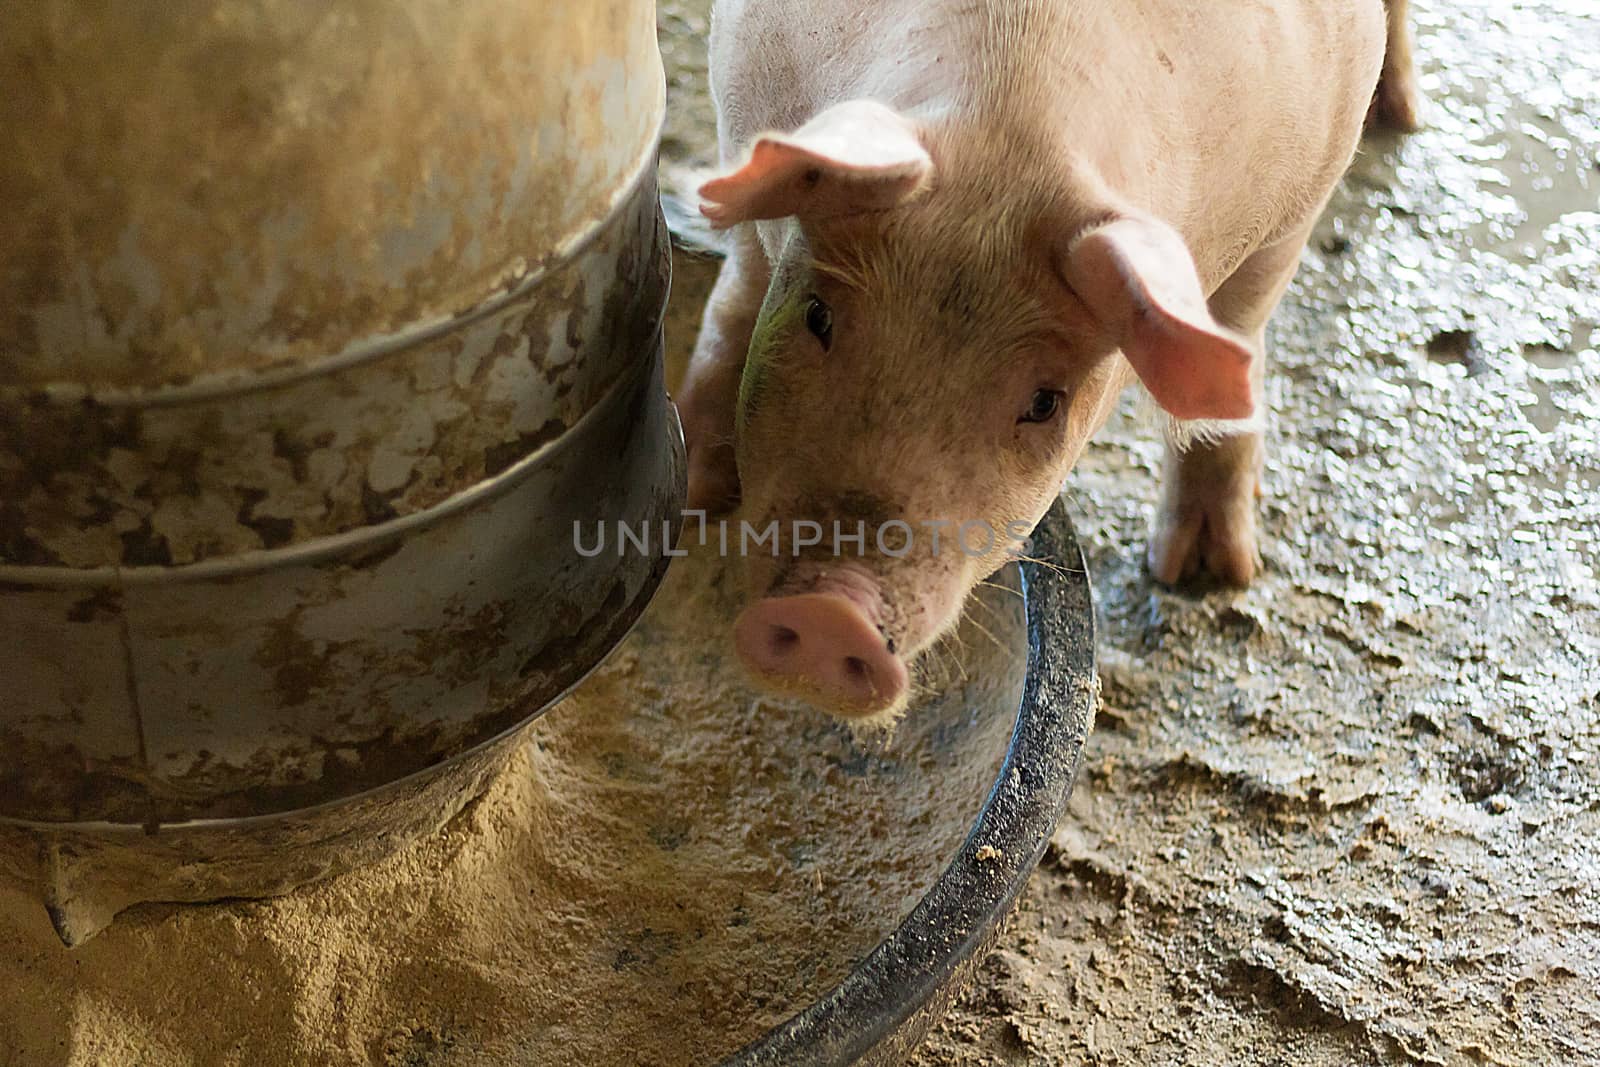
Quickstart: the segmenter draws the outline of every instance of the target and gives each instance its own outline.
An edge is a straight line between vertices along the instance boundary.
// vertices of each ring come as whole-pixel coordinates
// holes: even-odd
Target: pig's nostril
[[[828,709],[850,716],[876,713],[903,698],[908,682],[905,666],[887,649],[885,636],[854,601],[839,594],[817,593],[764,599],[748,607],[735,624],[735,638],[739,656],[760,678],[812,694]]]
[[[781,654],[791,651],[800,643],[800,634],[793,629],[785,626],[773,626],[769,634],[770,642],[773,651]]]

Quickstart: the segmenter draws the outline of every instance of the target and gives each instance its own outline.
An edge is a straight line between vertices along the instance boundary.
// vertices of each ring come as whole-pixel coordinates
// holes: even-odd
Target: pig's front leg
[[[732,252],[724,263],[707,304],[678,403],[688,454],[688,507],[716,513],[727,510],[738,502],[740,487],[734,452],[735,418],[740,382],[752,335],[769,282],[770,269],[752,228],[744,225],[734,232]]]
[[[1256,510],[1263,459],[1262,435],[1252,433],[1229,436],[1212,443],[1194,443],[1183,449],[1168,442],[1162,494],[1153,525],[1147,561],[1154,579],[1169,584],[1204,570],[1229,584],[1248,586],[1258,569]],[[1254,395],[1264,404],[1265,326],[1295,272],[1309,229],[1257,252],[1245,260],[1209,300],[1215,318],[1251,339],[1257,355],[1251,373]]]

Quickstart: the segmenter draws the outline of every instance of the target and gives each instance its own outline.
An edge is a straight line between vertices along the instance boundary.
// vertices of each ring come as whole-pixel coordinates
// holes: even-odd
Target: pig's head
[[[742,166],[702,187],[703,212],[720,226],[759,221],[773,266],[772,280],[749,350],[738,401],[736,443],[745,529],[766,533],[777,522],[776,539],[743,546],[753,600],[736,623],[736,646],[747,667],[768,685],[805,695],[830,711],[856,719],[895,715],[908,699],[912,661],[958,621],[970,591],[1020,549],[1126,382],[1136,374],[1160,406],[1179,419],[1232,420],[1251,414],[1251,345],[1212,320],[1190,255],[1174,229],[1148,216],[1051,202],[1060,181],[1040,181],[1038,160],[962,160],[960,146],[877,103],[858,101],[833,107],[794,133],[760,138]]]

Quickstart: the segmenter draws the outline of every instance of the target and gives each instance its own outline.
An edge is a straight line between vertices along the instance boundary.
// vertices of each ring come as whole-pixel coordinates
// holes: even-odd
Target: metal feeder
[[[661,381],[661,323],[670,258],[654,182],[665,91],[651,5],[625,0],[564,4],[305,5],[287,0],[178,0],[59,14],[56,5],[12,5],[0,17],[0,403],[0,876],[37,896],[68,945],[90,936],[130,903],[271,895],[377,858],[447,820],[486,783],[516,732],[603,658],[645,606],[664,570],[663,557],[582,557],[572,549],[573,522],[601,518],[664,528],[680,510],[682,441]]]

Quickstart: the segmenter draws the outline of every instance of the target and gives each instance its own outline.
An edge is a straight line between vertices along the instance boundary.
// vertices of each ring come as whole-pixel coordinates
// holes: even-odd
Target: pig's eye
[[[1062,398],[1061,392],[1052,390],[1039,390],[1034,393],[1028,409],[1019,421],[1026,423],[1044,423],[1050,421],[1059,411]]]
[[[819,298],[813,296],[806,307],[805,322],[808,329],[821,343],[825,351],[831,348],[833,327],[832,312],[828,305]]]

